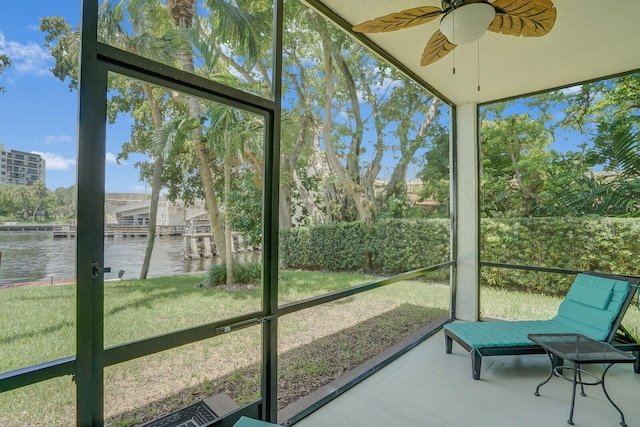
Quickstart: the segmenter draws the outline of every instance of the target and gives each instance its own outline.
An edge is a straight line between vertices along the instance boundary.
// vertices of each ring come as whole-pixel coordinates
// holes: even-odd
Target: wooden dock
[[[217,254],[217,249],[215,243],[213,243],[211,233],[205,233],[202,232],[198,233],[188,233],[182,234],[184,250],[184,259],[191,259],[210,258]]]
[[[65,225],[63,226],[58,226],[53,228],[53,238],[76,238],[77,232],[77,227],[74,225]],[[115,232],[111,230],[105,229],[104,234],[105,237],[115,237]]]
[[[116,236],[121,236],[124,238],[143,237],[147,237],[148,233],[148,226],[130,226],[109,224],[107,229],[114,232]],[[180,236],[184,233],[185,227],[183,226],[156,226],[155,236]]]
[[[108,224],[105,228],[104,236],[110,238],[117,237],[128,238],[147,237],[148,233],[148,228],[145,226],[131,226]],[[66,225],[62,226],[53,227],[53,238],[75,238],[77,234],[77,227],[74,225]],[[183,234],[185,227],[179,226],[157,226],[155,236],[174,236]]]

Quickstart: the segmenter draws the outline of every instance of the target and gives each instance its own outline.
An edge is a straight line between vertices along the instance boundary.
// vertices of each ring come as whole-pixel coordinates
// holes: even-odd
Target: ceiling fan
[[[556,17],[556,10],[551,0],[496,0],[491,3],[487,0],[442,0],[442,8],[426,6],[409,9],[379,17],[354,26],[353,31],[365,33],[390,32],[423,24],[442,16],[439,29],[431,36],[422,54],[421,65],[426,66],[445,56],[459,45],[479,39],[486,30],[507,35],[531,37],[537,37],[545,35],[553,28]]]

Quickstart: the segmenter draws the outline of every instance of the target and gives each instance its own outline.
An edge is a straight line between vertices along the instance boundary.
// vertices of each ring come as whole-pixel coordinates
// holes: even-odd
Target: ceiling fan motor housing
[[[467,0],[466,2],[462,0],[444,0],[443,7],[445,3],[451,4],[449,11],[445,9],[445,15],[441,18],[440,30],[447,38],[450,42],[457,45],[471,42],[477,40],[484,34],[496,15],[496,11],[492,5],[486,2],[482,1]]]

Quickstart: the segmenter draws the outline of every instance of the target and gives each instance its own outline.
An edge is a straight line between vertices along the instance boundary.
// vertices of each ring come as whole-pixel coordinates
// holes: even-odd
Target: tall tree
[[[344,193],[343,200],[356,211],[359,220],[369,223],[388,199],[406,193],[405,183],[409,164],[417,161],[416,153],[427,146],[429,141],[442,128],[436,126],[439,115],[439,101],[387,65],[371,56],[341,32],[330,27],[326,21],[317,18],[308,22],[321,39],[324,52],[323,69],[317,73],[322,76],[325,87],[323,92],[315,91],[316,99],[324,106],[322,127],[323,147],[331,171],[337,178],[337,184]],[[382,162],[389,152],[393,151],[392,175],[382,191],[378,190],[380,184],[377,180],[382,169]]]
[[[166,62],[171,62],[181,48],[177,42],[177,38],[168,22],[168,16],[165,9],[156,0],[142,0],[122,1],[103,0],[99,7],[98,35],[101,41],[131,53],[154,58]],[[114,123],[119,113],[131,113],[136,119],[133,128],[139,128],[145,119],[145,114],[134,114],[136,110],[144,109],[145,102],[150,114],[147,117],[152,128],[159,129],[162,124],[164,107],[161,102],[163,94],[146,83],[111,74],[109,87],[112,92],[108,102],[109,123]],[[52,73],[61,80],[70,79],[69,87],[73,89],[77,87],[77,62],[79,31],[73,29],[60,17],[52,17],[41,20],[41,30],[47,33],[45,44],[56,60]],[[162,182],[163,158],[150,152],[150,138],[142,139],[138,136],[132,143],[125,143],[118,159],[126,159],[132,151],[146,153],[153,157],[154,171],[152,175],[147,244],[140,279],[146,279],[154,244],[158,203]]]
[[[263,129],[262,123],[252,114],[218,104],[214,104],[204,113],[208,120],[206,131],[207,142],[211,151],[217,159],[222,159],[224,182],[224,219],[226,238],[226,260],[231,260],[234,246],[232,233],[233,229],[232,224],[233,209],[232,194],[232,172],[239,169],[245,162],[245,152],[249,152],[247,157],[255,160],[262,159],[261,155],[254,155],[261,150],[255,146],[260,144],[251,144],[257,139],[253,137],[257,130]],[[227,284],[231,286],[234,282],[232,263],[228,261],[226,265]],[[260,181],[262,161],[258,161],[252,168],[255,177]]]
[[[283,69],[284,89],[283,109],[289,118],[283,125],[281,146],[280,228],[290,228],[295,222],[320,224],[332,220],[352,220],[358,218],[356,205],[370,204],[369,215],[371,219],[387,199],[405,190],[403,185],[396,184],[405,181],[409,163],[418,161],[415,154],[426,147],[432,137],[438,117],[438,101],[385,64],[373,57],[351,40],[301,3],[292,1],[285,10],[287,28],[283,35],[284,64]],[[333,87],[330,123],[325,120],[326,93],[323,46],[329,49],[333,76]],[[382,168],[381,163],[391,149],[399,160],[393,167],[393,178],[387,187],[393,191],[381,191],[377,180]],[[232,62],[235,70],[248,81],[265,68],[258,66],[255,70],[237,62]],[[359,190],[364,195],[355,203],[353,195]],[[268,64],[264,57],[260,57],[257,64]],[[263,77],[253,83],[268,82],[268,78]],[[403,114],[397,114],[397,109],[403,109]],[[370,133],[376,134],[372,143]],[[326,146],[327,141],[331,141],[331,148]],[[402,131],[394,134],[396,128]]]
[[[218,198],[215,191],[215,185],[210,164],[211,155],[203,134],[203,128],[199,126],[191,131],[191,141],[194,147],[197,161],[200,180],[204,194],[206,209],[208,213],[211,230],[221,258],[227,265],[231,265],[232,260],[227,258],[227,252],[225,233],[222,226]],[[247,48],[251,60],[251,53],[255,53],[255,45],[251,25],[251,16],[222,0],[207,0],[206,4],[212,14],[207,21],[215,27],[204,33],[211,36],[209,43],[220,43],[219,37],[225,32],[228,40],[234,41],[236,46],[240,45]],[[202,33],[199,27],[201,21],[198,17],[194,0],[168,0],[167,8],[173,20],[174,25],[186,40],[192,40],[199,37]],[[184,71],[195,74],[194,50],[182,50],[179,55],[181,66]],[[186,96],[186,103],[188,107],[189,116],[195,120],[199,121],[202,114],[202,110],[199,100],[192,96]]]
[[[100,24],[99,31],[101,40],[124,50],[177,66],[188,72],[196,73],[195,54],[204,59],[202,70],[206,74],[215,69],[216,56],[212,54],[211,45],[216,44],[244,48],[252,54],[256,50],[253,42],[249,16],[225,1],[210,0],[204,3],[211,15],[204,18],[197,16],[194,1],[169,1],[166,6],[154,0],[132,0],[128,2],[104,0],[101,6]],[[174,161],[177,157],[171,153],[150,152],[151,135],[159,130],[167,119],[162,117],[167,104],[172,101],[184,103],[186,108],[184,113],[198,123],[202,111],[199,100],[194,97],[171,94],[154,89],[144,82],[127,82],[113,76],[111,80],[119,92],[110,98],[110,119],[114,120],[119,112],[131,112],[137,120],[143,120],[135,124],[131,142],[124,145],[121,157],[126,159],[130,152],[145,152],[153,158],[152,191],[147,249],[141,277],[145,277],[152,250],[158,197],[161,188],[165,158],[170,155]],[[210,164],[211,160],[201,126],[191,128],[190,140],[194,150],[200,182],[214,238],[222,260],[226,258],[225,239]],[[56,67],[52,70],[61,80],[71,76],[70,88],[77,86],[77,60],[71,53],[77,50],[77,33],[61,18],[54,17],[43,20],[41,27],[47,33],[46,44],[56,59]],[[146,101],[146,107],[141,107],[140,100]],[[172,108],[173,114],[180,109]],[[145,131],[146,126],[151,132]]]
[[[532,119],[530,115],[514,113],[492,121],[483,121],[481,128],[481,147],[482,157],[481,161],[483,177],[482,184],[484,215],[492,216],[500,212],[500,215],[514,216],[533,215],[540,207],[540,195],[546,178],[543,174],[544,170],[542,166],[547,161],[549,154],[545,149],[550,145],[551,138],[542,121]]]
[[[100,6],[99,25],[100,38],[105,42],[131,53],[156,59],[165,62],[172,62],[181,48],[177,35],[168,23],[167,11],[155,0],[136,0],[127,2],[119,1],[115,3],[108,0],[104,0]],[[113,76],[111,87],[117,91],[110,99],[109,120],[114,123],[118,113],[130,113],[137,118],[134,128],[138,128],[150,119],[148,126],[157,131],[163,126],[165,105],[169,101],[165,91],[154,89],[149,83]],[[153,172],[151,178],[151,193],[147,231],[147,243],[140,275],[141,280],[146,279],[149,269],[155,241],[158,205],[162,183],[164,160],[162,154],[151,150],[151,138],[146,134],[137,132],[131,143],[124,145],[120,157],[126,159],[129,153],[133,151],[147,153],[153,160]],[[134,112],[141,109],[148,109],[149,115]],[[124,28],[131,27],[131,33]],[[128,25],[125,21],[128,16]],[[147,135],[146,139],[140,136]]]
[[[38,212],[43,209],[43,201],[44,197],[47,192],[47,189],[43,181],[39,180],[32,185],[32,187],[35,193],[36,199],[36,203],[33,210],[32,222],[35,222],[35,218]]]
[[[226,255],[225,240],[219,213],[219,208],[210,166],[210,157],[208,149],[204,141],[202,128],[198,126],[191,131],[191,139],[195,149],[201,183],[203,187],[206,207],[208,214],[212,233],[220,254],[221,258],[225,259]],[[196,12],[194,0],[168,0],[167,8],[173,20],[174,26],[180,31],[184,38],[188,40],[187,31],[192,27]],[[181,66],[184,71],[195,74],[195,65],[192,51],[184,50],[179,55]],[[185,99],[188,108],[189,116],[195,120],[199,120],[201,115],[201,107],[198,99],[188,95]]]
[[[367,200],[363,189],[359,184],[357,177],[352,174],[348,166],[353,160],[347,162],[346,168],[341,164],[332,139],[333,113],[332,103],[334,98],[334,84],[331,40],[325,31],[322,38],[322,45],[324,57],[324,65],[323,72],[325,88],[324,99],[324,110],[323,141],[328,162],[333,173],[337,175],[341,184],[353,202],[358,215],[358,219],[370,226],[373,219],[373,210],[369,200]],[[354,157],[356,153],[351,153]]]

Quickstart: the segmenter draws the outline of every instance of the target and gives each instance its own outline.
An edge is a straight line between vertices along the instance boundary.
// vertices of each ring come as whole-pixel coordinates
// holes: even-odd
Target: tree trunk
[[[146,280],[150,266],[150,262],[155,242],[156,229],[157,225],[157,215],[160,191],[162,186],[162,179],[164,164],[163,156],[157,155],[154,161],[152,182],[151,195],[149,210],[149,219],[147,237],[147,241],[144,258],[140,274],[140,280]]]
[[[304,119],[296,141],[296,145],[289,158],[288,163],[291,175],[291,179],[296,187],[302,202],[312,220],[315,225],[326,223],[326,218],[321,209],[318,208],[314,199],[301,180],[297,172],[297,163],[302,146],[305,140],[305,136],[308,132],[307,126],[309,121]],[[313,139],[313,153],[310,159],[310,163],[308,171],[314,171],[316,175],[326,179],[329,175],[321,161],[321,156],[318,155],[319,147],[318,135],[314,134]]]
[[[347,173],[356,183],[360,183],[360,169],[359,171],[360,147],[362,142],[364,130],[364,126],[361,115],[360,108],[360,104],[357,93],[358,89],[356,86],[353,76],[341,53],[340,48],[335,48],[332,53],[341,72],[344,77],[347,87],[351,104],[351,108],[355,123],[355,128],[351,139],[350,148],[347,157]]]
[[[299,77],[289,74],[293,86],[298,96],[299,105],[302,105],[302,118],[293,149],[288,155],[283,155],[281,164],[287,166],[289,174],[286,180],[286,184],[281,185],[281,194],[286,194],[287,212],[288,221],[281,221],[281,225],[288,225],[287,229],[292,226],[291,213],[292,205],[290,198],[292,186],[297,191],[301,202],[311,219],[313,224],[321,224],[326,223],[327,217],[321,208],[319,208],[314,197],[301,180],[298,171],[298,161],[310,134],[312,142],[312,153],[306,170],[309,175],[325,179],[329,177],[329,172],[326,166],[325,156],[320,154],[319,145],[319,139],[320,129],[313,124],[315,116],[311,104],[311,95],[305,67],[299,65]],[[280,199],[282,204],[282,195]]]
[[[440,102],[438,98],[433,97],[431,103],[423,121],[417,133],[412,142],[408,142],[405,136],[401,134],[401,138],[405,138],[405,142],[401,147],[401,157],[395,167],[387,184],[384,194],[384,201],[392,196],[398,196],[405,193],[405,184],[408,166],[417,151],[421,146],[420,138],[424,136],[427,131],[432,125],[436,118],[438,107]]]
[[[366,224],[368,227],[372,225],[373,215],[371,205],[365,196],[362,187],[352,180],[351,177],[340,163],[335,152],[331,138],[332,121],[331,116],[332,112],[333,86],[333,74],[331,56],[331,49],[329,40],[323,37],[322,44],[324,53],[325,89],[324,121],[323,128],[323,138],[327,160],[333,172],[337,175],[354,205],[358,215],[358,219]]]
[[[222,262],[232,262],[226,259],[226,246],[225,235],[221,221],[217,198],[215,192],[214,183],[209,161],[209,151],[202,139],[202,127],[192,130],[192,138],[197,160],[200,178],[205,197],[205,204],[209,219],[211,231]],[[182,23],[186,28],[191,26],[195,12],[194,7],[194,0],[169,0],[167,4],[168,9],[173,18],[174,25],[179,28]],[[201,109],[198,98],[187,96],[187,104],[190,116],[200,122],[201,116]],[[195,74],[195,69],[192,52],[183,52],[179,55],[183,71]]]
[[[280,185],[279,208],[279,229],[283,230],[285,229],[289,229],[293,226],[292,216],[291,193],[291,189],[289,184],[284,182]],[[284,160],[284,156],[281,156],[281,164],[285,164]]]
[[[231,191],[231,148],[230,139],[231,137],[228,133],[233,131],[227,130],[224,133],[224,204],[225,234],[226,238],[225,247],[226,271],[226,284],[231,286],[235,282],[233,274],[232,250],[233,244],[232,240],[231,211],[231,199],[230,195]]]
[[[146,280],[155,241],[156,228],[157,222],[157,211],[160,191],[162,186],[162,179],[164,160],[162,156],[157,154],[154,161],[152,182],[150,206],[149,207],[149,219],[147,235],[147,241],[144,258],[140,274],[140,280]],[[160,129],[162,125],[162,114],[153,94],[152,88],[146,83],[141,83],[151,111],[155,130]]]
[[[384,139],[384,125],[380,116],[380,109],[377,96],[372,91],[367,79],[367,76],[362,66],[358,66],[358,72],[362,83],[361,87],[366,93],[371,105],[372,115],[376,132],[376,139],[374,155],[364,176],[361,181],[367,198],[372,201],[376,199],[376,191],[374,187],[375,180],[382,169],[381,163],[385,152]]]

